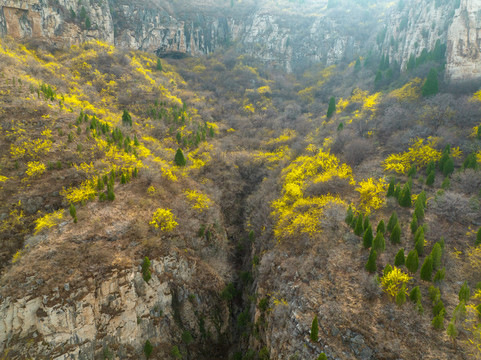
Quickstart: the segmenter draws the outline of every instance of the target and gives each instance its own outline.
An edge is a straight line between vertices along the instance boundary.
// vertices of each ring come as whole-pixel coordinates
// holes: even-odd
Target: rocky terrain
[[[481,277],[481,122],[477,1],[409,0],[395,2],[362,0],[314,1],[140,1],[0,0],[0,323],[0,359],[328,359],[481,359]]]
[[[347,19],[339,1],[329,8],[324,2],[306,1],[296,5],[282,2],[275,5],[270,3],[260,4],[248,1],[231,6],[226,1],[198,2],[142,1],[138,2],[98,0],[86,5],[82,1],[62,0],[57,2],[1,0],[0,33],[24,40],[44,41],[55,46],[76,44],[91,39],[99,39],[124,49],[137,49],[156,53],[160,56],[196,56],[209,54],[234,43],[245,52],[272,66],[291,71],[317,63],[331,65],[343,60],[350,61],[371,51],[388,55],[404,70],[411,55],[419,57],[424,50],[432,52],[437,41],[448,47],[446,77],[455,80],[480,78],[479,61],[479,26],[478,15],[480,4],[473,0],[442,1],[420,0],[404,0],[395,5],[386,1],[378,1],[367,10],[361,1],[358,6],[351,4]],[[85,23],[88,17],[88,29]]]

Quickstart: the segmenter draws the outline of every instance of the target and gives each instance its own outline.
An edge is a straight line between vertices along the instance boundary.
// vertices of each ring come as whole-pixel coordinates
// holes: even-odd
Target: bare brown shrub
[[[466,194],[476,195],[480,191],[481,187],[481,173],[478,172],[472,169],[467,169],[458,173],[453,176],[453,184],[455,188],[461,191]]]
[[[346,144],[344,148],[344,154],[343,158],[345,162],[351,166],[356,166],[363,162],[363,161],[373,153],[373,146],[371,142],[366,139],[358,138],[353,140]]]
[[[436,197],[431,206],[432,211],[439,216],[444,218],[450,222],[457,222],[465,224],[470,222],[477,213],[476,208],[476,204],[469,200],[470,199],[463,195],[452,191],[448,191],[443,194]]]
[[[327,181],[323,182],[315,183],[309,185],[305,191],[305,196],[319,196],[324,195],[329,193],[333,194],[334,193],[344,193],[350,187],[348,179],[342,179],[336,176]]]

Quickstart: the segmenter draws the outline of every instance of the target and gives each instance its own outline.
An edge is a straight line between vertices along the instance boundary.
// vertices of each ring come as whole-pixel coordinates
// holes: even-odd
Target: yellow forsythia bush
[[[179,224],[175,221],[175,217],[172,213],[170,209],[166,209],[158,208],[154,213],[152,219],[149,224],[155,228],[159,228],[163,231],[167,232],[172,230],[176,228]]]
[[[412,278],[397,267],[394,267],[390,272],[385,275],[380,279],[382,288],[384,291],[394,297],[402,287],[404,285],[408,283]]]

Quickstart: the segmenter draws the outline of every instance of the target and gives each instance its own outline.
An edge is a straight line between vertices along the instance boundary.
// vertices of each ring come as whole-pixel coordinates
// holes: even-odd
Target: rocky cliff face
[[[465,80],[481,78],[481,56],[480,52],[481,44],[481,1],[477,0],[462,0],[461,5],[456,11],[453,21],[449,29],[447,39],[447,76],[453,80]]]
[[[454,81],[461,80],[479,79],[481,75],[480,61],[481,27],[481,2],[477,0],[439,1],[413,0],[399,2],[397,8],[392,11],[384,32],[380,34],[382,41],[381,51],[384,55],[388,55],[391,61],[395,60],[399,63],[402,69],[406,69],[410,57],[418,57],[425,51],[429,52],[435,49],[436,43],[446,46],[446,78]]]
[[[365,24],[366,19],[361,18],[350,21],[357,24],[354,30],[342,19],[353,14],[345,14],[343,9],[327,9],[323,6],[306,5],[311,7],[308,15],[287,11],[273,11],[271,6],[247,2],[240,7],[231,8],[224,3],[178,2],[173,4],[166,1],[140,2],[99,0],[87,5],[74,0],[61,0],[56,3],[45,0],[1,0],[0,33],[19,39],[29,39],[46,41],[56,46],[70,45],[92,39],[99,39],[125,49],[137,49],[156,53],[160,56],[195,56],[204,55],[232,44],[245,52],[273,66],[292,71],[314,63],[333,64],[344,59],[350,61],[358,55],[375,48],[374,35],[378,32],[378,49],[405,69],[411,56],[418,57],[424,50],[431,51],[437,42],[447,46],[447,77],[455,80],[481,77],[479,62],[481,1],[477,0],[444,1],[414,0],[401,1],[390,8],[383,24],[369,25],[369,31],[364,31],[359,24]]]
[[[348,33],[339,22],[321,12],[307,16],[296,13],[273,12],[271,7],[257,6],[248,2],[242,5],[242,9],[225,7],[225,4],[215,11],[208,7],[213,4],[172,4],[160,1],[153,2],[97,1],[88,6],[73,0],[62,0],[54,5],[47,1],[41,0],[20,1],[14,0],[1,0],[2,10],[0,17],[0,33],[19,39],[30,39],[46,41],[57,46],[74,44],[93,38],[113,43],[120,47],[155,52],[160,56],[195,56],[209,53],[233,43],[246,52],[272,65],[291,71],[296,68],[319,62],[330,65],[343,59],[350,59],[363,50],[366,39],[356,38],[356,33]]]
[[[391,13],[384,31],[386,32],[378,34],[382,41],[381,52],[389,57],[391,61],[397,61],[402,69],[406,69],[410,56],[419,57],[424,50],[430,51],[434,49],[437,40],[442,44],[446,44],[448,35],[448,31],[452,21],[455,6],[454,1],[444,2],[438,2],[423,0],[412,0],[410,1],[401,1]]]
[[[27,358],[25,344],[29,344],[33,356],[52,359],[91,359],[102,354],[110,354],[116,358],[141,358],[141,349],[144,338],[161,340],[160,349],[165,348],[165,354],[169,354],[173,343],[181,340],[176,338],[174,328],[184,327],[195,336],[210,335],[213,342],[217,342],[228,326],[229,312],[228,307],[220,303],[216,295],[223,284],[211,278],[199,288],[194,290],[196,279],[202,278],[199,274],[199,268],[194,261],[190,261],[174,253],[152,262],[152,278],[148,283],[143,280],[141,272],[136,268],[123,271],[116,271],[106,280],[98,282],[90,278],[87,285],[75,287],[67,283],[55,288],[50,295],[36,296],[37,289],[43,285],[40,280],[31,278],[29,282],[30,291],[27,295],[14,301],[7,298],[0,305],[0,348],[7,352],[11,358]],[[212,309],[217,309],[215,315]]]

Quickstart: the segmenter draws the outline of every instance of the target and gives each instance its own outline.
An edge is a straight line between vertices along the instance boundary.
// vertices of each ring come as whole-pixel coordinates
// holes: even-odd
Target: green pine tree
[[[417,221],[422,222],[424,218],[424,205],[420,202],[417,201],[415,205],[415,209],[414,214],[416,215]]]
[[[418,227],[418,228],[414,234],[414,241],[415,243],[419,241],[421,239],[425,240],[424,233],[424,226],[420,226],[422,227]]]
[[[435,180],[435,170],[432,170],[428,175],[426,179],[426,185],[431,186],[434,184]]]
[[[376,236],[373,241],[372,248],[379,253],[385,251],[385,240],[383,234],[379,232],[379,233],[376,234]]]
[[[107,185],[107,200],[111,201],[115,200],[114,187],[113,182],[109,181]]]
[[[409,252],[407,257],[406,260],[406,267],[410,273],[414,274],[417,272],[419,265],[419,258],[416,249],[414,249]]]
[[[430,282],[432,279],[433,265],[433,261],[432,256],[427,256],[424,261],[420,271],[420,276],[422,280]]]
[[[475,244],[477,246],[481,245],[481,227],[480,227],[477,232]]]
[[[125,126],[132,126],[132,120],[131,116],[128,111],[124,109],[122,117],[122,124]]]
[[[431,250],[431,255],[433,259],[433,269],[437,269],[440,267],[441,263],[442,252],[443,252],[440,244],[438,243],[436,243],[433,247],[432,252]]]
[[[162,65],[160,58],[157,59],[156,69],[157,71],[161,71],[163,70]]]
[[[441,185],[441,188],[445,190],[449,189],[450,187],[450,181],[449,177],[446,177],[443,181]]]
[[[417,168],[416,165],[413,164],[409,170],[408,169],[407,176],[412,178],[413,177],[415,176],[417,172]]]
[[[327,118],[331,118],[334,113],[335,113],[336,109],[336,105],[335,98],[333,97],[331,97],[329,103],[327,113]]]
[[[380,221],[376,229],[376,232],[380,232],[384,234],[386,229],[385,230],[385,225],[383,220],[380,220]]]
[[[346,224],[349,225],[351,224],[354,217],[354,214],[351,205],[349,205],[345,219]]]
[[[436,163],[434,161],[430,161],[427,166],[426,169],[426,175],[430,175],[428,174],[436,169]]]
[[[401,229],[399,225],[399,223],[397,223],[394,227],[392,231],[390,236],[390,240],[392,244],[400,244],[401,240]]]
[[[396,295],[395,300],[397,305],[401,307],[406,301],[406,289],[404,283],[401,288]]]
[[[417,303],[421,301],[421,292],[419,286],[415,286],[411,291],[409,295],[410,300],[414,303]]]
[[[438,163],[438,168],[442,173],[445,164],[450,157],[450,150],[448,149],[444,149],[441,157]]]
[[[74,205],[75,204],[70,204],[70,206],[69,210],[70,214],[73,219],[74,223],[77,223],[76,209]]]
[[[415,244],[415,248],[419,256],[423,256],[424,252],[424,250],[425,242],[423,238],[421,239],[419,239]]]
[[[398,252],[395,257],[394,264],[397,268],[398,267],[405,265],[405,255],[404,250],[402,247]]]
[[[150,269],[151,263],[148,257],[145,257],[141,265],[143,278],[145,282],[148,282],[151,278],[151,273]]]
[[[399,196],[399,200],[398,201],[400,206],[406,207],[410,207],[412,205],[411,190],[409,183],[406,183],[403,187]]]
[[[311,341],[318,343],[318,336],[319,328],[317,315],[316,314],[312,322],[310,336]]]
[[[323,351],[318,357],[317,360],[328,360],[326,355]]]
[[[368,249],[369,248],[372,246],[373,236],[371,225],[369,225],[364,234],[363,239],[363,244],[364,248]]]
[[[151,344],[149,340],[148,339],[145,343],[143,350],[144,350],[144,353],[147,359],[149,359],[151,355],[153,350],[153,346]]]
[[[385,267],[383,273],[384,276],[387,276],[390,272],[394,271],[393,270],[392,266],[388,263]]]
[[[454,169],[454,161],[452,157],[450,155],[444,164],[442,171],[444,176],[446,177],[453,173]]]
[[[445,278],[446,270],[443,266],[443,268],[438,270],[435,275],[433,281],[436,283],[438,283],[444,280]]]
[[[453,342],[453,343],[456,349],[456,340],[458,335],[458,331],[454,323],[455,319],[453,318],[450,322],[447,329],[447,334]]]
[[[363,217],[362,213],[359,213],[354,231],[355,234],[359,236],[361,236],[363,233]]]
[[[460,290],[458,295],[459,299],[459,301],[464,301],[466,304],[469,300],[470,296],[470,289],[466,281],[465,281],[462,286]]]
[[[416,214],[414,212],[412,220],[410,225],[411,231],[413,234],[417,231],[418,227],[418,223]]]
[[[443,302],[440,298],[440,294],[438,297],[437,295],[437,301],[432,303],[434,304],[432,311],[434,317],[435,316],[442,314],[446,314],[446,312],[445,307]],[[438,289],[437,289],[438,291],[440,290]]]
[[[398,183],[395,187],[393,196],[394,198],[399,199],[399,198],[401,191],[400,183]]]
[[[393,212],[388,222],[387,227],[387,231],[391,232],[397,223],[398,223],[398,219],[397,214],[396,212]]]
[[[364,230],[368,228],[370,225],[369,217],[367,215],[364,217],[363,228]]]
[[[377,268],[376,262],[377,258],[377,254],[375,250],[371,250],[368,261],[367,262],[365,266],[365,268],[368,272],[372,273],[376,272]]]
[[[353,216],[353,218],[350,224],[350,227],[354,230],[356,226],[358,218],[359,217]]]
[[[434,95],[438,93],[438,76],[437,71],[433,68],[431,68],[424,84],[422,87],[422,94],[424,97]]]
[[[445,314],[443,313],[441,313],[433,318],[432,322],[432,326],[437,330],[442,330],[444,327],[444,318]]]
[[[182,151],[179,147],[175,155],[174,162],[177,166],[185,166],[186,164],[186,160]]]
[[[392,179],[389,184],[387,192],[387,197],[392,197],[394,194],[395,187],[394,180],[395,179]]]
[[[475,152],[471,152],[473,153],[469,154],[463,163],[462,169],[477,169],[478,167],[476,154]]]
[[[418,196],[415,203],[415,206],[419,204],[423,206],[423,208],[424,210],[427,206],[427,200],[425,191],[423,190]],[[424,216],[423,214],[423,218],[424,220]]]

